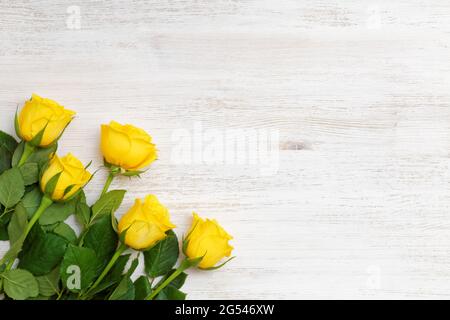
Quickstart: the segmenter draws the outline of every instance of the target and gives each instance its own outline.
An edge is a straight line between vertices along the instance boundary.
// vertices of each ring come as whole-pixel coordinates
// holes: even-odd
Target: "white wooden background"
[[[12,132],[13,111],[34,92],[52,98],[79,113],[60,143],[60,153],[71,151],[86,162],[94,160],[94,168],[102,165],[99,150],[99,125],[112,119],[138,125],[151,132],[160,151],[160,158],[142,180],[119,180],[113,185],[130,189],[119,215],[139,196],[154,192],[168,207],[181,235],[189,224],[192,210],[219,220],[234,237],[236,260],[218,272],[193,272],[185,288],[191,299],[236,298],[450,298],[450,3],[442,0],[381,0],[377,1],[297,0],[50,1],[0,0],[0,128]],[[176,164],[172,158],[173,147],[172,136],[178,128],[190,130],[198,122],[206,129],[249,128],[279,131],[279,171],[273,175],[261,175],[256,168],[232,165]],[[100,190],[104,176],[103,170],[87,188],[93,200]]]

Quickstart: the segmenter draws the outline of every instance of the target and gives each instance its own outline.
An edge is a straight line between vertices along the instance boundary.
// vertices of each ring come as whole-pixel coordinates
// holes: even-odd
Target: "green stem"
[[[11,270],[12,267],[14,263],[15,259],[12,259],[7,265],[5,269],[5,271],[7,271]]]
[[[35,147],[30,144],[31,143],[25,142],[24,149],[20,159],[18,163],[18,167],[22,166],[27,160],[35,150]]]
[[[5,207],[3,211],[0,215],[0,219],[8,213],[12,212],[14,209],[9,209]]]
[[[41,201],[40,205],[30,221],[28,222],[27,227],[25,233],[25,238],[29,233],[34,225],[39,219],[43,213],[49,206],[53,204],[53,200],[46,195],[44,195]]]
[[[100,197],[104,195],[108,190],[116,174],[111,171],[108,176],[107,180],[106,180]],[[88,224],[84,230],[82,232],[80,236],[80,239],[77,246],[82,247],[84,242],[84,239],[90,227],[90,224]]]
[[[127,248],[126,244],[121,243],[120,244],[113,256],[103,271],[94,283],[87,291],[82,297],[83,298],[87,296],[94,288],[96,288],[108,273],[112,267],[113,267],[117,260],[121,255]]]
[[[48,196],[44,195],[37,210],[34,214],[32,218],[28,223],[24,233],[23,238],[25,240],[34,225],[39,219],[43,213],[53,202]],[[14,258],[9,261],[9,262],[6,268],[6,270],[10,270],[15,260],[15,258]]]
[[[109,174],[102,191],[101,196],[103,196],[108,190],[115,176],[115,173],[111,171]],[[84,230],[82,232],[80,236],[80,239],[77,246],[82,247],[84,242],[84,239],[90,227],[90,224],[88,224]]]
[[[63,288],[58,292],[57,297],[56,301],[57,300],[60,300],[62,297],[65,290],[65,288]]]
[[[84,243],[84,239],[89,227],[89,225],[88,225],[85,230],[82,231],[80,235],[80,239],[78,243],[78,247],[82,247]]]
[[[115,176],[114,173],[110,172],[103,188],[101,195],[102,196],[107,192]]]
[[[187,260],[189,259],[184,259],[186,260],[183,260],[178,268],[160,285],[144,300],[151,300],[158,295],[158,293],[162,290],[168,285],[177,277],[183,272],[187,269],[193,265]]]

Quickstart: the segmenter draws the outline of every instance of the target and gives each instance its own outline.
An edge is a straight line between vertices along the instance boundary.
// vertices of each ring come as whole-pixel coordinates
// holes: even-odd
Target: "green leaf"
[[[79,189],[81,190],[79,194],[78,195],[78,203],[82,203],[86,204],[87,203],[86,196],[83,190],[84,189]]]
[[[206,271],[210,271],[217,270],[223,267],[227,264],[236,257],[234,256],[233,256],[229,258],[222,263],[218,265],[212,267],[206,268],[202,268],[202,270]]]
[[[104,279],[108,279],[114,282],[119,282],[123,274],[124,274],[125,268],[131,256],[131,254],[124,254],[119,257],[116,262],[114,266],[107,275]]]
[[[168,289],[166,288],[172,287],[176,289],[180,289],[184,284],[186,280],[188,275],[184,272],[183,272],[170,282],[167,287],[162,290],[156,297],[155,300],[185,300],[186,294],[178,290]],[[162,283],[176,271],[176,269],[172,269],[169,273],[162,277],[155,287],[159,287]]]
[[[133,276],[132,275],[135,271],[139,264],[139,253],[132,262],[126,274],[129,277]]]
[[[95,251],[89,248],[78,247],[73,245],[69,245],[64,256],[61,266],[60,272],[62,281],[64,286],[73,292],[78,292],[87,288],[92,282],[98,274],[99,266]],[[74,267],[79,270],[79,275],[74,271]],[[78,284],[77,282],[76,276],[80,276]]]
[[[42,229],[46,232],[53,232],[54,230],[60,223],[54,223],[56,224],[46,225],[40,225]]]
[[[49,207],[45,210],[41,217],[40,216],[39,223],[42,225],[48,225],[56,223],[65,221],[69,216],[75,212],[75,210],[77,199],[75,198],[67,202],[58,202],[54,203]]]
[[[0,267],[4,263],[16,258],[18,253],[21,251],[24,240],[26,235],[25,232],[27,225],[27,214],[25,210],[18,204],[14,213],[11,217],[11,220],[8,226],[8,234],[10,242],[10,247],[8,251],[4,254],[0,261]]]
[[[141,174],[145,173],[145,171],[136,171],[128,170],[126,171],[122,173],[120,173],[124,176],[131,177],[135,176],[140,177]]]
[[[141,276],[134,282],[135,292],[135,300],[145,300],[145,298],[151,294],[152,290],[151,285],[147,277],[145,276]]]
[[[183,272],[171,281],[169,285],[172,286],[177,287],[175,288],[180,289],[184,284],[186,280],[188,275],[184,272]],[[176,269],[172,269],[171,271],[160,280],[156,286],[158,287],[161,284],[174,272],[175,272]]]
[[[80,223],[85,227],[87,227],[90,221],[91,211],[90,207],[87,205],[85,196],[84,191],[81,190],[81,191],[78,197],[78,201],[76,204],[75,211],[75,215],[79,223]]]
[[[84,241],[84,246],[93,249],[96,253],[98,258],[105,266],[109,261],[117,248],[118,242],[118,237],[117,233],[113,230],[110,219],[109,215],[105,215],[97,220],[88,230],[85,236]]]
[[[1,131],[0,132],[0,174],[11,167],[12,158],[14,151],[17,147],[17,143],[15,139],[9,135]]]
[[[39,187],[36,186],[30,191],[25,194],[21,201],[16,207],[16,210],[20,209],[17,207],[21,206],[24,208],[27,213],[29,219],[32,219],[31,218],[37,210],[41,202],[42,198],[42,194]]]
[[[25,187],[23,179],[19,169],[17,168],[12,168],[0,174],[0,202],[5,208],[10,208],[16,205],[20,200],[24,194],[25,190]]]
[[[25,144],[24,140],[17,145],[17,146],[13,154],[12,158],[11,163],[13,167],[17,166],[23,153],[25,145]]]
[[[170,285],[161,290],[161,292],[156,296],[155,300],[185,300],[186,298],[186,294],[175,287]]]
[[[84,203],[77,203],[75,213],[77,219],[82,225],[86,227],[89,223],[90,219],[91,211],[90,207],[86,204]]]
[[[23,215],[29,219],[30,217],[31,219],[31,214],[29,215],[22,202],[20,202],[15,206],[14,211],[14,215],[21,214],[19,215]]]
[[[59,293],[59,281],[60,279],[59,268],[56,268],[53,270],[48,274],[42,276],[36,277],[36,279],[38,283],[39,289],[39,293],[41,296],[48,297],[52,296]]]
[[[45,233],[39,225],[35,225],[26,240],[23,246],[23,249],[19,255],[20,262],[19,263],[19,268],[25,269],[38,276],[47,274],[52,271],[61,261],[65,253],[68,244],[67,240],[53,233]]]
[[[169,231],[166,238],[158,242],[155,246],[148,250],[144,252],[145,270],[147,274],[151,277],[155,277],[164,275],[169,272],[178,260],[179,252],[179,247],[178,240],[176,235],[173,231]]]
[[[62,222],[58,224],[57,225],[52,231],[54,233],[61,236],[70,242],[70,243],[75,244],[77,240],[77,236],[74,230],[67,224],[63,222]]]
[[[39,166],[39,168],[42,168],[49,160],[51,156],[55,153],[57,149],[57,145],[56,144],[46,148],[36,148],[35,150],[30,156],[27,160],[27,162],[37,163]]]
[[[9,153],[9,152],[2,148],[0,148],[0,174],[7,170],[11,168],[11,158],[12,158]]]
[[[15,269],[6,272],[2,274],[4,281],[4,289],[7,296],[15,300],[22,300],[26,299],[30,297],[36,297],[39,293],[39,288],[38,283],[34,276],[28,271],[19,269]]]
[[[47,120],[47,122],[43,128],[29,141],[30,145],[34,146],[35,147],[39,147],[40,144],[44,135],[46,129],[49,123],[49,120]]]
[[[105,215],[111,214],[115,212],[119,207],[123,200],[126,190],[113,190],[106,193],[102,196],[100,198],[92,207],[92,213],[91,222],[96,220]]]
[[[52,195],[55,189],[60,177],[62,173],[62,171],[61,171],[49,179],[45,186],[45,194],[50,195]]]
[[[21,207],[16,207],[16,209],[14,213],[11,218],[11,220],[8,227],[8,233],[11,245],[19,241],[23,236],[28,223],[27,218],[27,214],[25,210],[17,210]]]
[[[103,291],[118,283],[122,278],[124,270],[129,259],[131,255],[132,254],[124,254],[126,255],[121,255],[117,260],[113,267],[108,273],[106,276],[96,288],[91,291],[90,295],[94,295]]]
[[[126,235],[128,230],[128,228],[126,229],[119,234],[119,239],[120,243],[125,244]]]
[[[134,300],[135,296],[135,290],[134,285],[132,281],[129,277],[123,277],[119,284],[114,291],[113,291],[108,300]]]
[[[16,134],[18,137],[22,137],[20,129],[19,121],[18,110],[18,106],[17,106],[14,119],[14,125]]]
[[[25,185],[30,185],[36,183],[39,179],[39,167],[37,163],[30,162],[26,162],[28,163],[23,164],[19,169],[22,175],[24,182]]]
[[[72,191],[74,187],[77,187],[75,186],[77,185],[73,184],[65,188],[64,193],[63,191],[63,196],[65,197]]]
[[[11,216],[12,213],[7,213],[9,214],[5,214],[1,219],[0,217],[0,241],[5,241],[9,240],[8,230],[7,229]]]
[[[2,148],[6,150],[10,153],[12,154],[15,150],[17,146],[18,143],[17,142],[12,136],[2,131],[0,131],[0,148]]]
[[[118,227],[118,221],[113,213],[112,215],[111,213],[111,223],[113,230],[117,233],[119,232]]]
[[[16,242],[12,243],[9,249],[4,255],[0,261],[0,266],[1,264],[13,259],[16,259],[17,256],[22,249],[22,245],[25,239],[25,232]]]

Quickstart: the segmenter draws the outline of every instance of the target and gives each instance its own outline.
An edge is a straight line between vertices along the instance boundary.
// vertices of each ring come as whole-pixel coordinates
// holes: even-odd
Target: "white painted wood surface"
[[[140,181],[121,179],[113,185],[130,189],[120,214],[137,198],[153,192],[168,206],[181,235],[190,223],[190,214],[194,209],[202,215],[217,218],[234,237],[237,259],[220,271],[207,273],[194,271],[185,288],[191,299],[236,298],[450,298],[450,2],[436,0],[356,1],[319,0],[101,1],[0,1],[0,127],[13,133],[13,111],[33,92],[54,99],[79,113],[63,137],[59,153],[72,152],[85,161],[94,160],[94,168],[102,165],[99,150],[99,125],[112,119],[138,125],[151,132],[160,151],[160,158]],[[200,123],[205,130],[217,129],[220,134],[231,128],[270,130],[280,133],[278,173],[264,176],[256,166],[190,164],[180,165],[173,158],[173,134],[180,129],[191,130]],[[100,191],[104,176],[102,171],[87,188],[92,196]]]

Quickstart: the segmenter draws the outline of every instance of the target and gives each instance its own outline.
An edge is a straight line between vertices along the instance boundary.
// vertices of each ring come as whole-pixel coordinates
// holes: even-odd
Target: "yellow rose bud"
[[[135,203],[125,215],[121,219],[118,225],[119,234],[126,230],[125,241],[126,245],[137,250],[149,248],[166,237],[166,232],[176,227],[170,221],[169,211],[162,205],[154,195],[148,195],[143,203],[140,199],[136,199]]]
[[[47,184],[53,177],[60,173],[61,173],[54,189],[50,197],[54,201],[63,201],[68,199],[84,186],[91,178],[91,173],[86,170],[81,161],[69,153],[65,157],[60,158],[55,154],[50,161],[49,165],[43,174],[40,183],[41,189],[45,194]]]
[[[233,247],[229,245],[228,241],[232,239],[232,236],[227,233],[217,222],[216,220],[203,219],[194,212],[192,226],[186,239],[187,243],[187,247],[185,249],[185,253],[189,259],[195,259],[203,256],[203,257],[198,266],[204,269],[213,267],[221,260],[225,257],[230,257]]]
[[[122,125],[112,120],[109,125],[101,125],[101,151],[107,163],[123,168],[127,170],[135,171],[147,166],[157,158],[157,151],[155,146],[152,142],[152,138],[143,130],[128,124]]]
[[[17,119],[18,129],[18,133],[23,140],[30,141],[34,138],[45,128],[42,138],[39,144],[40,147],[46,147],[50,145],[58,139],[66,127],[74,117],[75,113],[74,111],[68,110],[53,100],[43,98],[35,94],[33,94],[31,99],[26,102]]]

